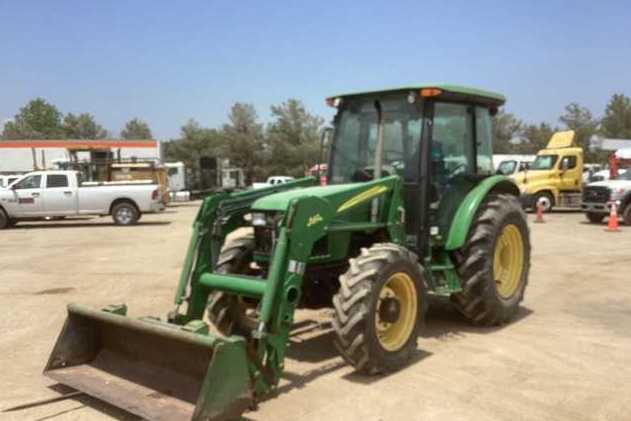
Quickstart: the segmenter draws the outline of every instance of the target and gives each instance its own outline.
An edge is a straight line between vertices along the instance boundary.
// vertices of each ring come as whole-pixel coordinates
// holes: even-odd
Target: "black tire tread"
[[[463,290],[451,296],[452,301],[465,318],[475,325],[486,326],[497,326],[508,322],[516,311],[519,304],[523,299],[525,289],[527,285],[530,265],[530,243],[526,215],[516,197],[508,194],[490,194],[481,205],[470,231],[466,242],[461,251],[463,258],[456,264]],[[526,233],[524,240],[524,252],[525,266],[522,275],[522,284],[509,303],[503,301],[497,296],[492,270],[495,239],[501,224],[504,219],[509,216],[513,218],[520,218]]]
[[[407,363],[416,347],[416,338],[422,325],[426,302],[426,298],[422,293],[424,289],[422,270],[416,255],[404,247],[391,243],[378,243],[368,248],[362,248],[359,257],[349,259],[349,269],[339,277],[340,287],[338,292],[333,298],[334,314],[332,323],[336,336],[333,343],[345,361],[354,367],[357,371],[369,374],[395,370]],[[375,282],[380,270],[385,265],[399,260],[407,260],[418,271],[416,275],[420,281],[419,299],[422,307],[417,318],[417,330],[411,334],[415,337],[400,351],[395,359],[376,358],[366,335],[366,323],[373,324],[372,315],[369,309]]]
[[[246,336],[251,333],[251,327],[248,323],[247,317],[239,306],[236,296],[232,294],[221,291],[213,291],[210,295],[208,300],[207,313],[208,318],[218,331],[227,336],[234,334],[238,334]],[[242,271],[244,264],[249,263],[251,255],[255,245],[254,233],[249,233],[232,239],[225,244],[219,255],[215,272],[227,274],[230,273],[238,273]]]

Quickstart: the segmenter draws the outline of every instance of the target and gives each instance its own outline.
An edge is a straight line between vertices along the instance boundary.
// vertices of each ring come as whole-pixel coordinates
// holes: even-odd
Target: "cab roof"
[[[433,88],[439,89],[443,92],[438,97],[443,97],[447,99],[458,100],[463,100],[477,102],[495,106],[500,106],[504,104],[506,99],[502,94],[477,88],[451,84],[441,83],[423,83],[419,84],[412,84],[399,87],[377,90],[360,91],[331,96],[326,99],[330,100],[349,97],[381,94],[397,92],[418,91],[422,89]]]

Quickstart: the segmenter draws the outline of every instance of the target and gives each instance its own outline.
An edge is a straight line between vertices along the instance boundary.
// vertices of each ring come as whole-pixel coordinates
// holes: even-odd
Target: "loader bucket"
[[[149,420],[191,420],[228,419],[239,415],[251,405],[253,400],[245,344],[242,337],[222,338],[185,331],[179,326],[157,321],[140,320],[103,311],[98,311],[71,304],[68,308],[68,316],[44,371],[48,377]]]

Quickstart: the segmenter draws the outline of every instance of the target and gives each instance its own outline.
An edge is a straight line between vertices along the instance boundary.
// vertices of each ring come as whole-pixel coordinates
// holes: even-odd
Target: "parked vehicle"
[[[574,145],[575,132],[571,130],[553,134],[546,148],[539,151],[535,160],[528,170],[518,173],[513,177],[520,189],[522,205],[527,208],[542,205],[544,212],[548,212],[555,206],[580,209],[581,203],[583,168],[583,149]]]
[[[184,162],[168,162],[163,165],[167,168],[168,182],[168,186],[169,190],[173,193],[182,191],[186,189],[186,170]]]
[[[0,188],[6,188],[15,181],[21,177],[17,175],[6,175],[4,176],[0,176]]]
[[[631,225],[631,171],[627,171],[610,180],[592,183],[586,186],[583,193],[583,200],[581,207],[585,213],[588,220],[593,223],[599,223],[610,214],[612,204],[616,203],[619,215],[621,216],[625,224]]]
[[[493,174],[491,117],[505,101],[501,94],[455,85],[427,85],[384,91],[359,92],[327,99],[337,110],[333,144],[329,158],[327,186],[320,186],[312,176],[267,187],[207,196],[198,212],[173,304],[167,317],[127,317],[127,306],[118,304],[99,310],[75,304],[68,305],[68,316],[43,372],[49,378],[127,410],[144,419],[205,421],[234,419],[263,399],[283,394],[276,388],[281,381],[297,308],[330,308],[333,341],[344,360],[364,375],[393,372],[414,360],[431,296],[447,298],[474,325],[494,327],[508,323],[518,312],[528,281],[531,247],[527,219],[518,201],[519,189],[509,178]]]
[[[130,225],[136,223],[143,213],[159,212],[165,209],[158,185],[143,181],[127,182],[95,182],[81,183],[75,171],[42,171],[29,173],[13,183],[9,188],[0,191],[0,229],[9,227],[24,219],[39,219],[51,217],[62,217],[82,215],[111,215],[116,225]]]
[[[512,176],[522,171],[528,170],[530,166],[536,158],[536,155],[518,154],[497,154],[493,156],[493,161],[496,172],[496,174],[508,176]]]
[[[283,184],[294,180],[294,177],[286,176],[271,176],[265,181],[267,182],[257,183],[253,183],[253,188],[256,189],[268,187],[273,186],[279,184]]]

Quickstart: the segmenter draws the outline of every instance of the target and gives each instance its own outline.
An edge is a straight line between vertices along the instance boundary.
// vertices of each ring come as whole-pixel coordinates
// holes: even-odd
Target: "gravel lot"
[[[301,328],[292,336],[285,377],[275,398],[262,402],[258,411],[245,413],[247,419],[260,420],[568,420],[631,420],[631,279],[631,227],[623,227],[621,233],[606,233],[603,226],[585,224],[583,215],[576,213],[556,213],[546,216],[546,224],[531,224],[533,255],[530,282],[520,313],[513,323],[499,329],[470,328],[449,307],[438,303],[429,313],[425,334],[418,340],[418,353],[411,367],[385,377],[368,378],[357,375],[338,357],[332,345],[326,311],[298,313]],[[109,217],[46,223],[22,223],[15,229],[0,232],[0,368],[0,408],[57,395],[60,388],[40,374],[65,318],[65,305],[72,301],[97,307],[126,301],[133,316],[167,314],[184,256],[197,204],[180,204],[159,215],[145,215],[138,226],[123,228],[112,226]],[[0,419],[33,420],[132,420],[136,417],[86,396],[16,412],[0,413]]]

